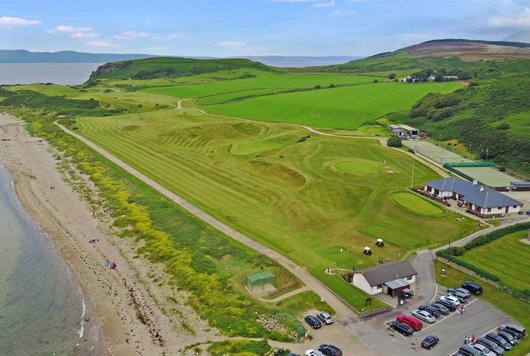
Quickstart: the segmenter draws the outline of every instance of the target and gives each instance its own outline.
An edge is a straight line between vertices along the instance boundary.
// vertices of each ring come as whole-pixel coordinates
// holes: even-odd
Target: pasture
[[[326,281],[322,274],[325,268],[361,268],[377,263],[379,257],[397,260],[409,250],[431,245],[440,245],[470,232],[474,226],[470,219],[456,222],[457,214],[442,209],[438,216],[426,216],[392,202],[392,193],[403,191],[410,181],[412,159],[400,152],[381,147],[378,140],[338,138],[312,135],[306,139],[308,132],[304,129],[283,124],[254,122],[213,117],[194,110],[178,111],[168,109],[144,113],[77,119],[78,132],[114,154],[132,166],[233,227],[305,266],[330,286],[335,282]],[[418,182],[438,178],[428,167],[416,164],[415,177]],[[362,255],[363,246],[373,246],[378,237],[391,239],[384,249],[374,250],[374,256]]]
[[[522,241],[528,236],[528,231],[524,230],[509,234],[496,240],[468,251],[463,255],[458,258],[474,265],[501,278],[502,283],[514,288],[521,289],[530,289],[530,245]]]

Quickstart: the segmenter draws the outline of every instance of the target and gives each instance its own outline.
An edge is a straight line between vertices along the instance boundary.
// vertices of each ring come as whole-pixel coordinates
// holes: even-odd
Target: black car
[[[431,306],[439,310],[441,314],[446,315],[450,313],[450,310],[448,308],[441,304],[437,303],[432,303]]]
[[[499,331],[503,331],[508,332],[514,336],[518,339],[521,339],[526,337],[527,333],[526,329],[523,327],[519,325],[515,324],[502,324],[498,327]]]
[[[498,345],[494,342],[485,338],[486,337],[481,337],[476,340],[476,343],[478,343],[486,347],[496,354],[497,355],[503,355],[505,351],[504,350],[503,348]]]
[[[322,325],[320,321],[316,316],[312,315],[309,315],[304,318],[304,319],[308,325],[309,325],[314,329],[322,328],[321,327]]]
[[[427,304],[428,305],[423,305],[418,308],[419,310],[423,310],[428,312],[435,317],[439,317],[441,313],[440,312],[439,310],[431,305]]]
[[[430,349],[436,345],[439,341],[439,339],[438,337],[433,335],[430,335],[426,337],[425,338],[422,342],[420,346],[426,349]]]
[[[399,321],[393,321],[390,325],[390,327],[400,333],[405,336],[409,336],[413,334],[414,332],[413,328],[410,326],[406,324],[398,322]]]
[[[436,303],[440,304],[444,306],[450,310],[451,311],[455,311],[457,309],[457,305],[452,302],[448,300],[443,300],[439,299]]]
[[[321,344],[318,349],[323,355],[330,356],[341,356],[343,355],[342,350],[335,346],[330,344]]]
[[[459,349],[456,355],[459,356],[479,356],[480,354],[480,352],[474,348],[469,344],[463,344]]]
[[[489,340],[494,342],[498,345],[502,347],[504,350],[508,351],[512,348],[510,343],[500,336],[495,333],[491,332],[485,335],[485,337]]]
[[[466,289],[467,290],[471,293],[475,295],[479,295],[483,293],[482,287],[478,284],[473,282],[467,282],[467,281],[462,283],[462,288]]]
[[[511,334],[507,332],[503,331],[499,331],[498,334],[498,335],[502,337],[512,345],[512,346],[517,344],[518,342],[517,338]]]

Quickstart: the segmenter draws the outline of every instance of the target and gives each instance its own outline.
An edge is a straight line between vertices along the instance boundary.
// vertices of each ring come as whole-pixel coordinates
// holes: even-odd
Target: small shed
[[[270,284],[274,285],[275,287],[275,276],[272,272],[266,271],[267,272],[262,272],[247,276],[247,287],[249,291],[253,291],[256,285],[260,286],[264,289],[265,285]]]

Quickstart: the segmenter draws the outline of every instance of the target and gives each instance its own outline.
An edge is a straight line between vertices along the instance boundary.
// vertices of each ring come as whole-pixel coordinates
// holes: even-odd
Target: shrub
[[[393,136],[388,139],[387,144],[388,147],[402,147],[403,144],[402,143],[401,139],[397,136]]]
[[[496,230],[492,232],[482,235],[469,242],[464,246],[465,250],[470,250],[474,248],[488,243],[504,236],[510,233],[516,232],[518,231],[530,229],[530,222],[523,222],[525,223],[520,223]]]

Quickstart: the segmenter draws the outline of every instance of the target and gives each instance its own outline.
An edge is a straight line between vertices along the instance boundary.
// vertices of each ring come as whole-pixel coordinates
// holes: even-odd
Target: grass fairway
[[[400,206],[418,215],[427,216],[435,216],[443,214],[444,210],[441,206],[422,197],[413,193],[407,192],[397,192],[392,195],[392,199]]]
[[[287,122],[325,128],[356,128],[387,113],[409,109],[417,100],[431,92],[447,93],[459,88],[461,84],[453,82],[439,83],[407,84],[403,83],[375,83],[362,85],[306,91],[256,97],[240,101],[222,104],[203,106],[206,111],[217,114],[258,120]]]
[[[478,283],[483,287],[484,293],[480,297],[498,308],[508,314],[524,326],[528,330],[530,327],[530,304],[524,302],[507,294],[496,288],[482,281],[470,276],[443,263],[435,259],[435,274],[437,283],[449,287],[460,286],[463,281],[472,281]],[[530,351],[530,338],[528,337],[516,345],[510,352],[509,355],[520,356],[527,355]],[[446,277],[441,277],[440,272],[441,268],[447,269]]]
[[[107,117],[77,119],[78,131],[140,171],[232,226],[305,266],[314,274],[320,277],[325,268],[362,268],[376,263],[379,257],[397,259],[408,250],[432,244],[443,244],[471,231],[474,225],[470,219],[456,223],[454,213],[446,211],[435,217],[421,216],[390,202],[391,195],[409,184],[413,159],[400,152],[381,147],[377,140],[345,139],[321,136],[304,139],[308,131],[288,125],[221,119],[203,114],[196,110],[160,110],[155,112]],[[379,234],[363,233],[371,229],[389,231],[397,237],[382,249],[378,249],[369,257],[362,254],[363,246],[373,246]],[[336,163],[349,160],[360,162],[363,167],[377,167],[376,171],[370,169],[354,174],[339,172],[334,167]],[[437,178],[436,174],[425,166],[416,164],[415,176],[418,182]],[[396,174],[390,174],[385,170],[392,170]]]
[[[496,240],[468,251],[463,255],[458,258],[472,264],[500,277],[503,284],[518,289],[530,289],[530,245],[521,241],[528,236],[528,231],[524,230],[519,232],[511,233]]]

